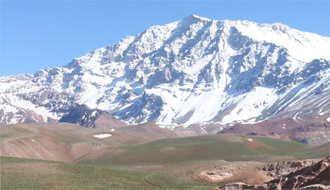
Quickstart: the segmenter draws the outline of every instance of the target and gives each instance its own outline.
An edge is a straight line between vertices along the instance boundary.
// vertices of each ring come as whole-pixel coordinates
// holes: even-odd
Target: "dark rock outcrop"
[[[327,157],[320,161],[312,165],[308,166],[311,162],[292,162],[288,165],[300,167],[304,163],[308,165],[286,175],[279,175],[274,179],[270,181],[264,183],[260,185],[250,185],[242,183],[232,183],[218,188],[220,189],[227,190],[252,189],[254,190],[259,189],[274,189],[278,190],[291,189],[297,189],[303,190],[307,189],[330,190],[330,156]],[[264,169],[275,171],[275,177],[276,175],[276,171],[280,171],[284,168],[276,167],[281,165],[280,164],[279,163],[274,165],[268,165],[263,168]],[[287,165],[282,162],[282,165]]]
[[[70,112],[62,117],[59,121],[60,122],[65,122],[77,124],[84,127],[89,128],[103,128],[110,127],[114,128],[119,127],[127,125],[108,113],[108,112],[97,109],[91,109],[85,105],[76,105]]]
[[[266,171],[268,176],[275,178],[280,178],[278,177],[284,176],[290,173],[303,168],[312,166],[312,165],[316,164],[319,160],[315,160],[311,159],[312,160],[296,161],[282,161],[275,163],[268,164],[260,169],[263,171]]]

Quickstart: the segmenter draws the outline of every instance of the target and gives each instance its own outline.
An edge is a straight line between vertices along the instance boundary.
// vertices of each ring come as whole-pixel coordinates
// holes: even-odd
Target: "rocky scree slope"
[[[316,190],[326,190],[330,189],[330,157],[328,156],[321,160],[316,163],[312,160],[308,161],[308,160],[300,162],[286,162],[282,161],[275,164],[270,164],[262,168],[262,170],[267,171],[269,175],[276,178],[260,185],[250,185],[242,183],[232,183],[218,188],[220,189],[229,190],[252,189],[285,189]]]
[[[0,123],[39,122],[56,121],[74,108],[74,104],[85,104],[92,109],[97,108],[108,112],[127,123],[135,124],[150,121],[162,126],[188,126],[194,124],[208,124],[253,123],[271,118],[309,115],[314,114],[324,115],[330,112],[330,97],[324,94],[330,87],[330,38],[296,30],[280,23],[270,24],[259,24],[248,21],[211,20],[191,14],[182,20],[161,26],[153,26],[135,36],[125,37],[116,44],[98,49],[72,60],[67,66],[43,69],[34,74],[24,74],[0,77]],[[299,102],[309,103],[309,109],[299,109]]]

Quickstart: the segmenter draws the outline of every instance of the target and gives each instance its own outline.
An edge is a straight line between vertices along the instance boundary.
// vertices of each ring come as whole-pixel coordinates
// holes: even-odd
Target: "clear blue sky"
[[[260,23],[271,23],[280,22],[299,30],[315,33],[324,36],[330,36],[329,13],[330,1],[203,1],[99,1],[95,2],[85,1],[54,1],[50,2],[44,1],[0,1],[1,5],[1,59],[0,76],[23,73],[34,73],[41,69],[66,65],[73,59],[98,48],[111,45],[128,35],[135,35],[153,25],[161,25],[180,20],[189,15],[193,14],[215,20],[248,20]]]

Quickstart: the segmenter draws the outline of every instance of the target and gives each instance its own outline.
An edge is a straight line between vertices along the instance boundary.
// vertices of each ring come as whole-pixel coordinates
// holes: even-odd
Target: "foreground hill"
[[[269,173],[276,172],[278,176],[274,179],[264,183],[260,185],[249,185],[242,183],[234,183],[223,186],[218,189],[224,190],[233,189],[237,190],[246,189],[260,190],[273,189],[286,189],[309,190],[330,190],[330,156],[328,156],[316,163],[311,163],[305,164],[311,161],[295,162],[286,162],[290,165],[296,167],[290,172],[283,172],[283,170],[286,170],[286,164],[282,163],[273,164],[263,168],[265,170],[271,171]]]
[[[278,161],[322,158],[330,154],[329,149],[329,142],[318,146],[304,144],[266,137],[250,137],[233,134],[221,134],[181,137],[184,133],[177,133],[173,130],[159,128],[154,124],[148,122],[140,125],[111,128],[91,129],[68,123],[45,123],[13,124],[1,125],[1,143],[0,147],[1,159],[1,188],[29,188],[33,189],[48,188],[75,188],[79,189],[86,188],[106,188],[133,189],[168,188],[175,189],[212,188],[220,186],[230,181],[238,181],[255,184],[259,184],[275,178],[269,177],[267,173],[273,167],[264,163]],[[76,163],[51,162],[46,160],[53,160]],[[32,160],[23,158],[36,158],[45,160]],[[271,173],[272,176],[277,175],[276,171]],[[284,162],[285,167],[291,162]],[[135,170],[140,172],[126,171]]]
[[[5,157],[1,157],[1,188],[6,189],[96,189],[181,189],[213,189],[220,186],[220,189],[227,189],[235,187],[235,189],[275,189],[278,185],[285,189],[301,188],[310,189],[325,189],[329,188],[329,157],[320,161],[316,160],[286,161],[268,164],[267,165],[255,162],[236,162],[226,163],[222,162],[198,165],[194,168],[185,168],[178,171],[173,170],[166,172],[142,172],[110,169],[106,168],[61,162]],[[239,181],[255,185],[250,185],[239,183],[223,186],[233,181]]]
[[[265,137],[248,137],[231,134],[218,134],[186,137],[182,137],[183,133],[175,130],[163,129],[151,123],[147,123],[134,126],[126,126],[117,128],[95,129],[85,128],[77,125],[66,123],[33,123],[29,124],[15,124],[1,125],[1,156],[21,157],[70,162],[75,162],[100,165],[108,167],[130,167],[150,165],[182,165],[214,160],[241,161],[270,159],[272,157],[289,157],[297,159],[323,157],[329,154],[329,150],[309,145]]]
[[[30,159],[5,157],[1,157],[1,188],[4,189],[156,189],[160,188],[169,189],[191,189],[195,188],[212,189],[226,183],[213,183],[201,178],[183,175],[179,173],[160,173],[144,172],[130,171],[116,170],[105,168],[68,163]]]
[[[43,69],[34,74],[25,74],[0,77],[0,123],[40,122],[57,121],[65,114],[70,112],[76,103],[85,104],[92,109],[96,108],[107,111],[127,123],[139,124],[149,121],[162,126],[186,126],[204,123],[226,125],[230,123],[253,123],[271,118],[316,115],[326,115],[330,110],[329,90],[330,86],[330,38],[296,30],[280,23],[270,24],[259,24],[248,21],[218,21],[190,15],[182,20],[161,26],[153,26],[135,36],[125,37],[116,44],[98,49],[72,60],[67,66]],[[302,106],[308,103],[308,107]]]

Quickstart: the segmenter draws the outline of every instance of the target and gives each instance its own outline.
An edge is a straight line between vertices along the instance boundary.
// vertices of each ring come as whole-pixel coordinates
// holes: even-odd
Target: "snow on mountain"
[[[33,122],[58,120],[64,114],[68,113],[74,103],[85,104],[92,109],[96,108],[109,111],[113,115],[128,123],[139,123],[150,121],[162,126],[187,126],[195,124],[209,124],[252,123],[276,117],[283,117],[308,113],[287,111],[303,102],[322,95],[326,98],[325,92],[330,89],[330,38],[296,30],[280,23],[270,24],[259,24],[248,21],[219,21],[190,15],[182,20],[161,26],[153,26],[135,36],[129,36],[110,46],[101,48],[74,59],[67,66],[40,70],[33,75],[26,74],[0,77],[0,119],[2,123]],[[326,114],[330,112],[330,107],[319,103],[312,114],[320,112]]]

